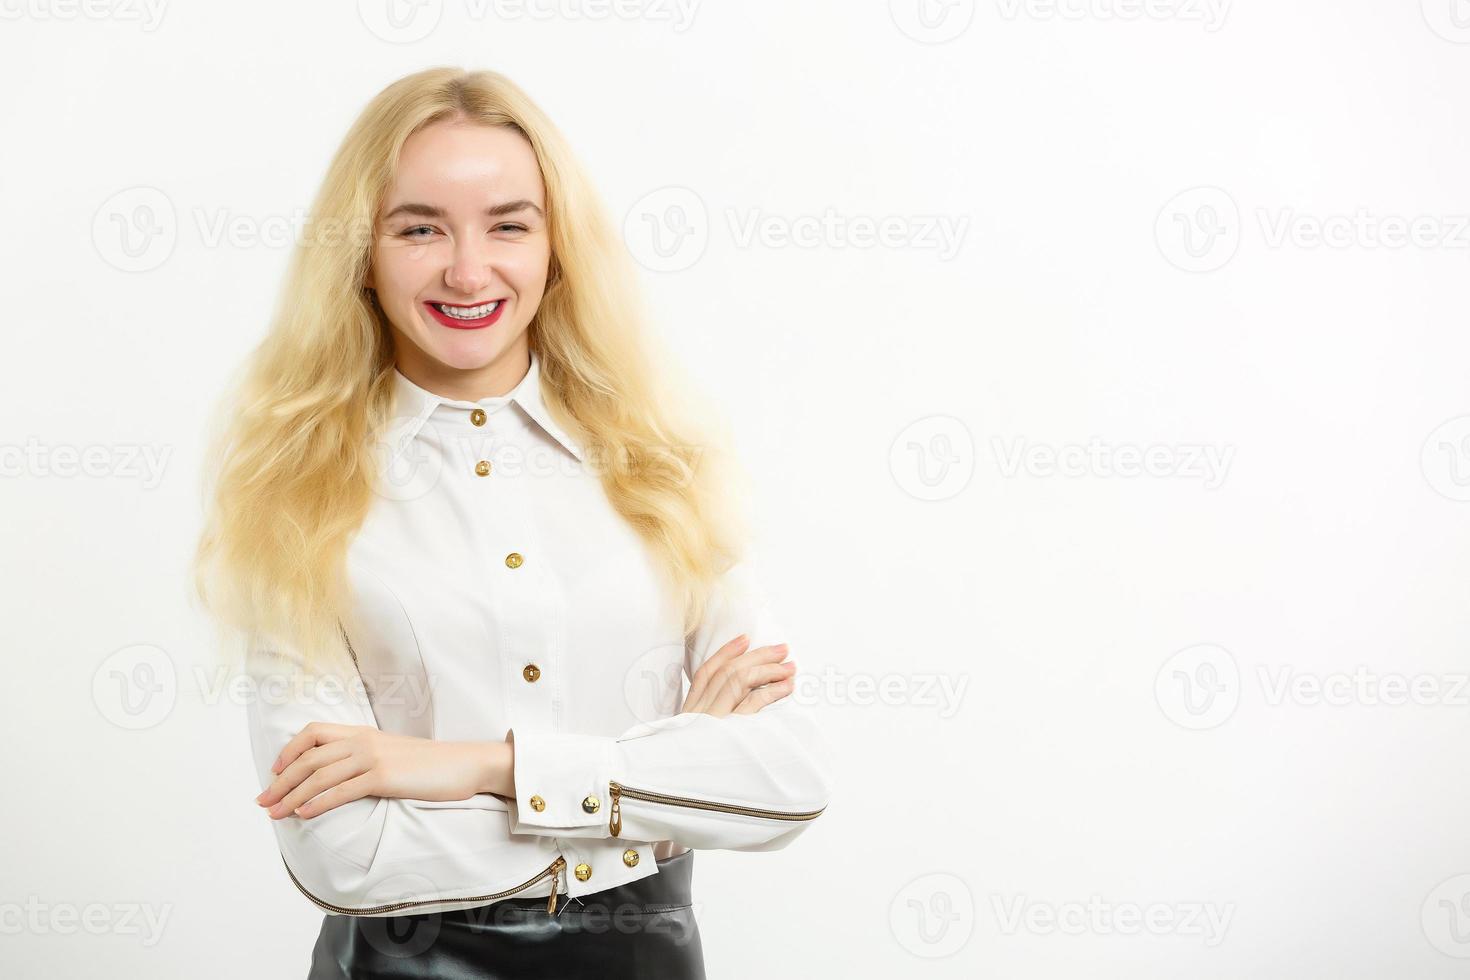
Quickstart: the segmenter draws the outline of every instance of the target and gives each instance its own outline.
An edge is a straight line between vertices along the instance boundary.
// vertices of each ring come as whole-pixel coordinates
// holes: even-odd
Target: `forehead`
[[[459,203],[476,210],[495,201],[524,198],[544,207],[544,187],[535,154],[529,142],[518,132],[506,126],[493,126],[459,120],[434,122],[410,136],[402,148],[398,169],[385,202],[388,207],[407,201],[451,207]]]

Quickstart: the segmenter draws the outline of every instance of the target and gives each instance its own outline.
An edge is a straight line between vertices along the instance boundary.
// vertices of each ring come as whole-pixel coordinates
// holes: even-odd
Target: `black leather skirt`
[[[509,898],[478,908],[384,917],[325,915],[313,953],[308,980],[387,980],[391,978],[440,978],[444,980],[567,980],[571,978],[705,980],[701,942],[692,907],[693,849],[657,862],[658,874],[574,899],[561,895],[556,913],[547,914],[547,898]]]

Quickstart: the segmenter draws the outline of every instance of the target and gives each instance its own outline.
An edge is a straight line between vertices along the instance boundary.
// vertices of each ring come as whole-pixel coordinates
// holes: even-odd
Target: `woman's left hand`
[[[510,765],[512,747],[505,743],[444,741],[386,733],[374,727],[314,722],[307,725],[287,743],[271,768],[280,775],[255,799],[276,820],[294,814],[307,819],[366,796],[444,801],[464,800],[501,783],[497,773]]]

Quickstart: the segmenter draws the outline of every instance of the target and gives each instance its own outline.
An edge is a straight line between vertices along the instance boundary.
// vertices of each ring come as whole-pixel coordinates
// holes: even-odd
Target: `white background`
[[[7,378],[0,388],[0,573],[7,639],[0,889],[0,974],[66,978],[302,977],[321,916],[289,883],[255,793],[242,707],[213,688],[211,634],[188,600],[184,573],[197,535],[201,421],[226,376],[262,334],[286,264],[290,234],[348,124],[391,79],[437,63],[496,68],[516,78],[568,134],[628,235],[661,327],[729,414],[756,479],[769,582],[807,684],[841,754],[833,805],[790,849],[767,854],[699,852],[694,882],[710,977],[1459,978],[1470,964],[1470,784],[1465,777],[1470,566],[1470,337],[1463,327],[1470,252],[1470,7],[1463,0],[1302,2],[928,0],[670,5],[631,0],[600,19],[571,0],[517,6],[429,0],[393,30],[385,1],[304,4],[0,0],[0,201]],[[830,214],[832,229],[815,245],[797,238]]]

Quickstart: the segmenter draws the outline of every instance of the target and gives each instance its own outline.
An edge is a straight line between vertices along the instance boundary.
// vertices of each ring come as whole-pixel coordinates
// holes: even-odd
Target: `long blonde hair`
[[[498,72],[440,67],[415,73],[390,84],[367,105],[338,148],[311,209],[305,237],[297,244],[269,331],[237,373],[212,422],[205,478],[205,519],[193,566],[195,594],[230,638],[269,637],[309,663],[344,652],[341,614],[347,599],[346,552],[377,494],[374,444],[391,418],[395,359],[393,334],[364,282],[371,262],[372,228],[407,137],[434,121],[459,117],[519,131],[535,150],[545,187],[552,255],[546,291],[527,333],[538,358],[549,411],[598,461],[602,485],[613,507],[653,549],[683,616],[686,636],[700,620],[714,580],[740,555],[749,533],[743,504],[747,477],[731,460],[729,433],[683,378],[648,328],[631,261],[597,195],[557,128],[520,88]]]

